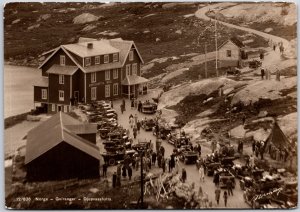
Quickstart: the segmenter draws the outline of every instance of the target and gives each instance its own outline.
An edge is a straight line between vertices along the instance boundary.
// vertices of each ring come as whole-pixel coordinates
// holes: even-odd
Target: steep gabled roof
[[[27,139],[25,160],[25,164],[27,164],[39,157],[59,144],[65,142],[78,149],[88,154],[97,159],[101,159],[100,158],[99,150],[97,146],[76,135],[72,130],[67,128],[68,125],[85,125],[78,120],[72,117],[61,112],[59,112],[35,128],[29,131],[27,135]],[[88,126],[89,132],[92,132]],[[96,133],[96,128],[93,132]]]
[[[276,121],[275,122],[272,131],[270,135],[267,140],[267,141],[272,143],[278,148],[290,147],[291,145],[291,144],[285,135],[280,128]]]
[[[239,48],[242,48],[246,46],[241,42],[241,41],[234,37],[233,37],[229,39],[223,43],[218,47],[218,50],[223,47],[223,46],[229,42],[231,42]]]

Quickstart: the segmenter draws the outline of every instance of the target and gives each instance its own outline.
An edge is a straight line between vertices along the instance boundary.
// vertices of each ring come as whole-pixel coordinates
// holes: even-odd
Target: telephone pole
[[[207,44],[205,41],[205,78],[208,78],[207,67]]]
[[[218,53],[217,38],[217,16],[215,12],[215,39],[216,53],[216,75],[218,78],[219,73],[218,75]]]

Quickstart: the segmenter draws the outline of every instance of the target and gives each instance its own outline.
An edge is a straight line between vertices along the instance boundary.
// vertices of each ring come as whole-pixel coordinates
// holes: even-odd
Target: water
[[[4,118],[23,113],[28,112],[34,108],[33,85],[37,81],[41,78],[41,73],[40,69],[22,66],[4,65]]]

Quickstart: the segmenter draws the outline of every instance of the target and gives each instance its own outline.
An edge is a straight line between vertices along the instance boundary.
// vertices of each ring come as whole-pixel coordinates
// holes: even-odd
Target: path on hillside
[[[292,52],[291,49],[291,45],[289,41],[283,38],[273,35],[266,33],[253,29],[245,27],[243,27],[228,23],[222,21],[218,21],[218,23],[222,24],[229,27],[245,31],[251,33],[255,34],[269,40],[271,40],[276,43],[282,42],[285,49],[285,56],[288,58],[295,58],[295,56]],[[228,3],[217,3],[219,4],[215,4],[211,5],[201,8],[197,11],[196,11],[195,15],[197,18],[209,21],[210,20],[216,20],[214,19],[209,17],[205,14],[209,11],[222,6],[229,6]]]

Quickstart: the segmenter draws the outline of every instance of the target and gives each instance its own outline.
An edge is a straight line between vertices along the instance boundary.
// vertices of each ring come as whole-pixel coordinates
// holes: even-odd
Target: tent
[[[270,142],[274,144],[277,148],[283,147],[287,147],[288,148],[292,146],[291,144],[283,132],[280,128],[276,121],[275,122],[272,131],[269,136],[267,140],[267,143]]]

